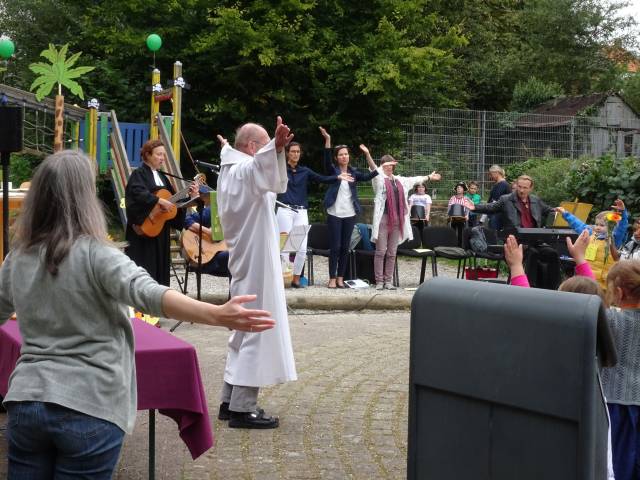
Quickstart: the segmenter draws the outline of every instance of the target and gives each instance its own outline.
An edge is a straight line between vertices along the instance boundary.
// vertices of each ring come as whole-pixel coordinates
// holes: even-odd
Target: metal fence
[[[443,110],[426,109],[414,117],[413,123],[403,125],[404,143],[402,175],[425,174],[437,169],[444,178],[438,187],[442,193],[438,199],[449,198],[453,185],[458,181],[476,180],[484,193],[491,186],[486,174],[489,167],[495,163],[503,166],[539,157],[576,158],[583,156],[598,156],[609,152],[619,157],[630,156],[640,156],[640,121],[637,117],[612,120],[611,113],[608,119],[601,113],[594,117],[542,115],[517,113],[447,109]]]

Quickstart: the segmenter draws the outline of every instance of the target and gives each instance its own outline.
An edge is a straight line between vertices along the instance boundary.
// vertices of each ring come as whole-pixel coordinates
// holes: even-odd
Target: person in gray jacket
[[[555,210],[544,203],[538,196],[530,194],[534,186],[533,179],[529,176],[523,175],[517,178],[517,187],[515,192],[501,196],[498,201],[487,204],[479,204],[475,205],[469,200],[464,206],[477,213],[495,214],[499,212],[502,216],[502,229],[506,230],[520,227],[527,228],[540,228],[544,227],[548,214]]]
[[[111,479],[125,434],[133,429],[137,403],[133,329],[127,314],[127,305],[153,315],[253,332],[273,328],[274,322],[266,311],[245,309],[241,304],[255,299],[254,295],[235,297],[221,307],[199,302],[159,284],[108,240],[105,217],[96,193],[94,168],[91,160],[78,151],[62,151],[48,157],[37,169],[17,224],[13,248],[0,268],[0,324],[5,323],[15,311],[23,342],[21,353],[11,377],[4,405],[8,412],[8,478],[78,478]]]

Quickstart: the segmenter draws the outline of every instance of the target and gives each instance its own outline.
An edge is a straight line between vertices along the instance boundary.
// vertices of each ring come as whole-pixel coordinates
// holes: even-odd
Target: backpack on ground
[[[472,251],[476,253],[482,253],[488,251],[488,246],[485,234],[482,226],[477,226],[472,228],[469,239],[469,243]]]

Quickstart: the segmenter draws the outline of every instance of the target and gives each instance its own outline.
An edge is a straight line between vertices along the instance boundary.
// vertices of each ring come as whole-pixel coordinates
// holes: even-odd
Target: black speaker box
[[[597,342],[608,343],[597,332],[598,318],[604,314],[598,296],[440,278],[423,283],[413,297],[411,322],[408,479],[467,480],[598,480],[606,478],[607,422],[606,406],[599,384]]]
[[[18,152],[22,150],[23,146],[23,115],[21,107],[7,106],[0,106],[0,152]]]

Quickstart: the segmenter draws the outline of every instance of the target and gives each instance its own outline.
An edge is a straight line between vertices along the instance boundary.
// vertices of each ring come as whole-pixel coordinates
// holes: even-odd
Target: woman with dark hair
[[[37,169],[16,226],[14,247],[0,268],[0,324],[4,324],[15,311],[23,342],[19,358],[11,375],[4,405],[7,409],[8,479],[73,478],[110,479],[117,463],[125,432],[132,433],[137,403],[133,328],[127,313],[127,305],[150,314],[239,330],[257,332],[274,327],[274,321],[268,318],[268,311],[243,309],[242,303],[255,301],[256,295],[237,296],[222,306],[196,301],[154,281],[145,270],[137,266],[108,240],[105,215],[96,194],[94,162],[78,151],[65,150],[49,156]]]
[[[308,217],[308,185],[309,181],[324,183],[336,183],[340,180],[353,181],[348,173],[342,173],[338,175],[322,176],[307,167],[298,164],[302,155],[302,146],[297,142],[290,142],[285,148],[288,181],[287,186],[287,191],[277,196],[278,201],[288,205],[290,209],[278,207],[277,212],[277,218],[280,233],[288,233],[296,226],[305,226],[309,224]],[[301,288],[300,279],[306,258],[307,246],[307,238],[305,237],[295,255],[293,270],[292,288]],[[289,253],[282,253],[283,259],[288,259]]]
[[[348,174],[354,181],[344,180],[331,184],[326,192],[323,205],[327,211],[327,220],[330,246],[329,267],[329,274],[330,278],[328,288],[346,288],[344,284],[344,277],[346,270],[349,245],[357,214],[361,213],[361,206],[357,195],[356,182],[368,181],[378,175],[379,171],[362,172],[349,166],[350,154],[347,145],[339,145],[334,148],[332,163],[331,137],[323,127],[318,127],[325,140],[324,157],[325,172],[329,175],[341,175]]]
[[[185,209],[178,209],[177,215],[171,220],[165,223],[160,233],[153,237],[145,235],[139,228],[157,204],[161,212],[169,212],[174,206],[171,202],[154,194],[161,189],[167,189],[172,195],[176,193],[173,187],[161,170],[166,158],[166,152],[163,143],[158,139],[146,141],[141,150],[142,165],[133,171],[127,183],[125,194],[125,199],[127,218],[127,224],[125,237],[128,243],[125,252],[136,264],[146,269],[151,276],[159,283],[168,286],[170,285],[170,227],[182,230],[185,219]]]

